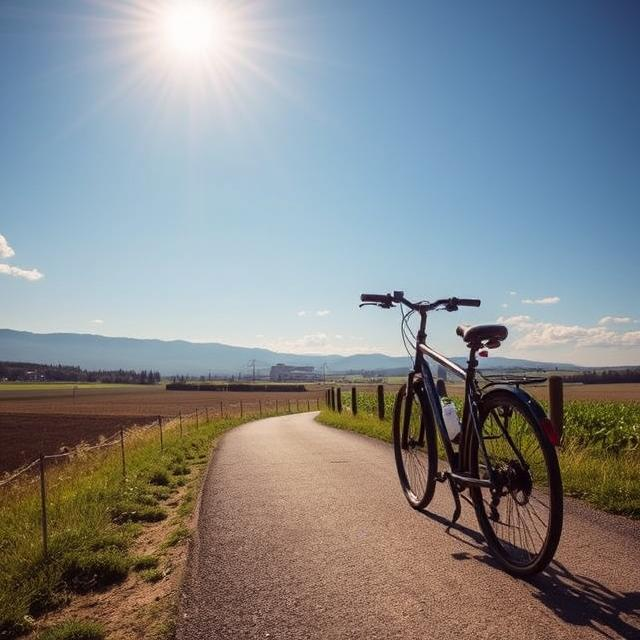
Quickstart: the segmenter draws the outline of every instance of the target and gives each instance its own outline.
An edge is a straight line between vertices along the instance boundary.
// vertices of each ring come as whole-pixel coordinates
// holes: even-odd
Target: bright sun
[[[172,54],[182,59],[186,62],[220,54],[224,48],[229,35],[229,25],[225,15],[218,9],[214,8],[211,4],[196,0],[175,2],[166,6],[162,14],[160,24],[163,41]]]

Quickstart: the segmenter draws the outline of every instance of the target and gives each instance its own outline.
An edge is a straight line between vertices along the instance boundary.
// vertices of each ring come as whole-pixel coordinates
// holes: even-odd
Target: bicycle
[[[456,332],[470,349],[466,370],[436,351],[426,344],[427,313],[437,310],[456,311],[461,306],[478,307],[481,300],[452,298],[411,303],[400,290],[390,294],[361,294],[361,306],[374,305],[389,309],[397,304],[408,308],[409,312],[402,311],[402,335],[407,347],[408,318],[414,313],[420,314],[420,324],[415,339],[414,363],[406,382],[397,393],[393,413],[393,440],[395,460],[402,490],[412,508],[423,510],[433,498],[437,482],[449,484],[455,505],[452,523],[457,521],[461,513],[461,498],[473,505],[480,528],[493,555],[510,574],[521,577],[532,575],[544,569],[553,557],[561,537],[563,514],[562,482],[555,448],[559,443],[559,434],[538,402],[520,387],[528,382],[545,380],[516,378],[497,380],[482,376],[486,383],[482,387],[477,378],[478,357],[486,357],[489,349],[498,348],[508,335],[507,328],[501,325],[458,326]],[[458,445],[450,438],[444,421],[442,403],[427,357],[465,381],[464,401]],[[436,433],[449,465],[448,469],[439,469],[438,442]],[[468,488],[470,497],[463,494]]]

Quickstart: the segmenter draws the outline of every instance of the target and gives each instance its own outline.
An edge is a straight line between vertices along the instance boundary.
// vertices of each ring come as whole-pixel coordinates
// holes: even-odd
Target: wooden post
[[[310,401],[311,400],[307,399],[307,410],[309,413],[310,409]]]
[[[296,411],[298,412],[300,411],[299,406],[299,401],[300,400],[296,399]]]
[[[123,479],[126,479],[126,467],[125,458],[124,435],[124,431],[122,425],[120,428],[120,437],[121,453],[122,467],[122,471]]]
[[[209,420],[209,416],[208,407],[205,408],[206,421],[208,424]]]
[[[342,411],[342,403],[341,388],[339,387],[337,388],[336,397],[337,410],[340,414]]]
[[[335,411],[336,407],[335,389],[331,386],[330,393],[330,404],[331,410]]]
[[[182,414],[180,410],[179,415],[179,426],[180,436],[182,439],[183,435],[183,423]]]
[[[288,404],[288,413],[291,413],[292,411],[291,399],[289,399]]]
[[[196,423],[196,428],[200,427],[199,426],[199,415],[197,407],[195,411]]]
[[[158,416],[158,420],[160,436],[160,442],[161,450],[162,452],[164,448],[163,441],[163,433],[162,416]]]
[[[316,409],[319,410],[319,400],[320,399],[316,398]]]
[[[276,398],[276,414],[280,412],[279,411],[278,401]]]
[[[563,430],[563,379],[559,376],[550,376],[548,381],[549,395],[549,418],[556,429],[560,438],[562,438]]]
[[[377,396],[378,412],[378,416],[380,420],[384,420],[385,415],[384,392],[384,385],[377,385]]]
[[[48,527],[47,518],[46,495],[45,466],[45,456],[40,452],[40,478],[41,500],[41,525],[42,531],[43,553],[44,557],[48,557]]]
[[[222,419],[224,416],[223,406],[223,402],[221,400],[220,403],[220,415]]]
[[[244,402],[240,401],[240,416],[242,419],[243,415],[243,403]]]
[[[352,413],[354,416],[357,415],[358,411],[357,402],[357,391],[355,386],[353,386],[351,390],[351,399]]]
[[[259,416],[262,417],[262,403],[260,399],[259,402]]]

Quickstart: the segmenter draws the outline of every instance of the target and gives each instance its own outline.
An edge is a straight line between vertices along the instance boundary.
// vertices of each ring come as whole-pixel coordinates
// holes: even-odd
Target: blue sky
[[[636,2],[482,2],[278,1],[210,2],[234,29],[222,49],[208,50],[196,59],[179,58],[155,32],[154,16],[167,4],[147,0],[43,3],[25,0],[0,4],[0,235],[0,326],[41,332],[62,331],[219,342],[300,352],[349,353],[373,351],[402,354],[398,313],[357,308],[359,293],[404,289],[409,297],[476,296],[484,301],[480,309],[433,316],[432,343],[453,356],[465,351],[453,332],[458,322],[477,323],[506,319],[511,335],[499,354],[589,364],[640,364],[639,232],[640,174],[640,5]]]

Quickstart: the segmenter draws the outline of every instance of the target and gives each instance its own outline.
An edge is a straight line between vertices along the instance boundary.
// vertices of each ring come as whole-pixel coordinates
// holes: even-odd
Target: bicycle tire
[[[506,389],[491,392],[481,399],[479,410],[481,433],[492,465],[507,483],[498,505],[492,508],[491,491],[480,487],[470,487],[470,493],[481,530],[492,553],[505,569],[514,576],[523,577],[542,571],[553,558],[561,536],[563,515],[563,495],[561,475],[555,449],[545,434],[539,417],[516,392]],[[475,431],[471,429],[468,440],[468,473],[475,477],[488,477],[484,460]],[[528,468],[524,467],[504,435],[505,428]]]
[[[431,414],[425,414],[422,400],[424,392],[421,379],[414,383],[411,407],[412,418],[405,433],[404,425],[405,401],[407,390],[406,383],[399,390],[395,399],[393,413],[393,434],[394,454],[399,480],[404,494],[411,507],[418,510],[427,506],[434,496],[438,460],[435,427]]]

